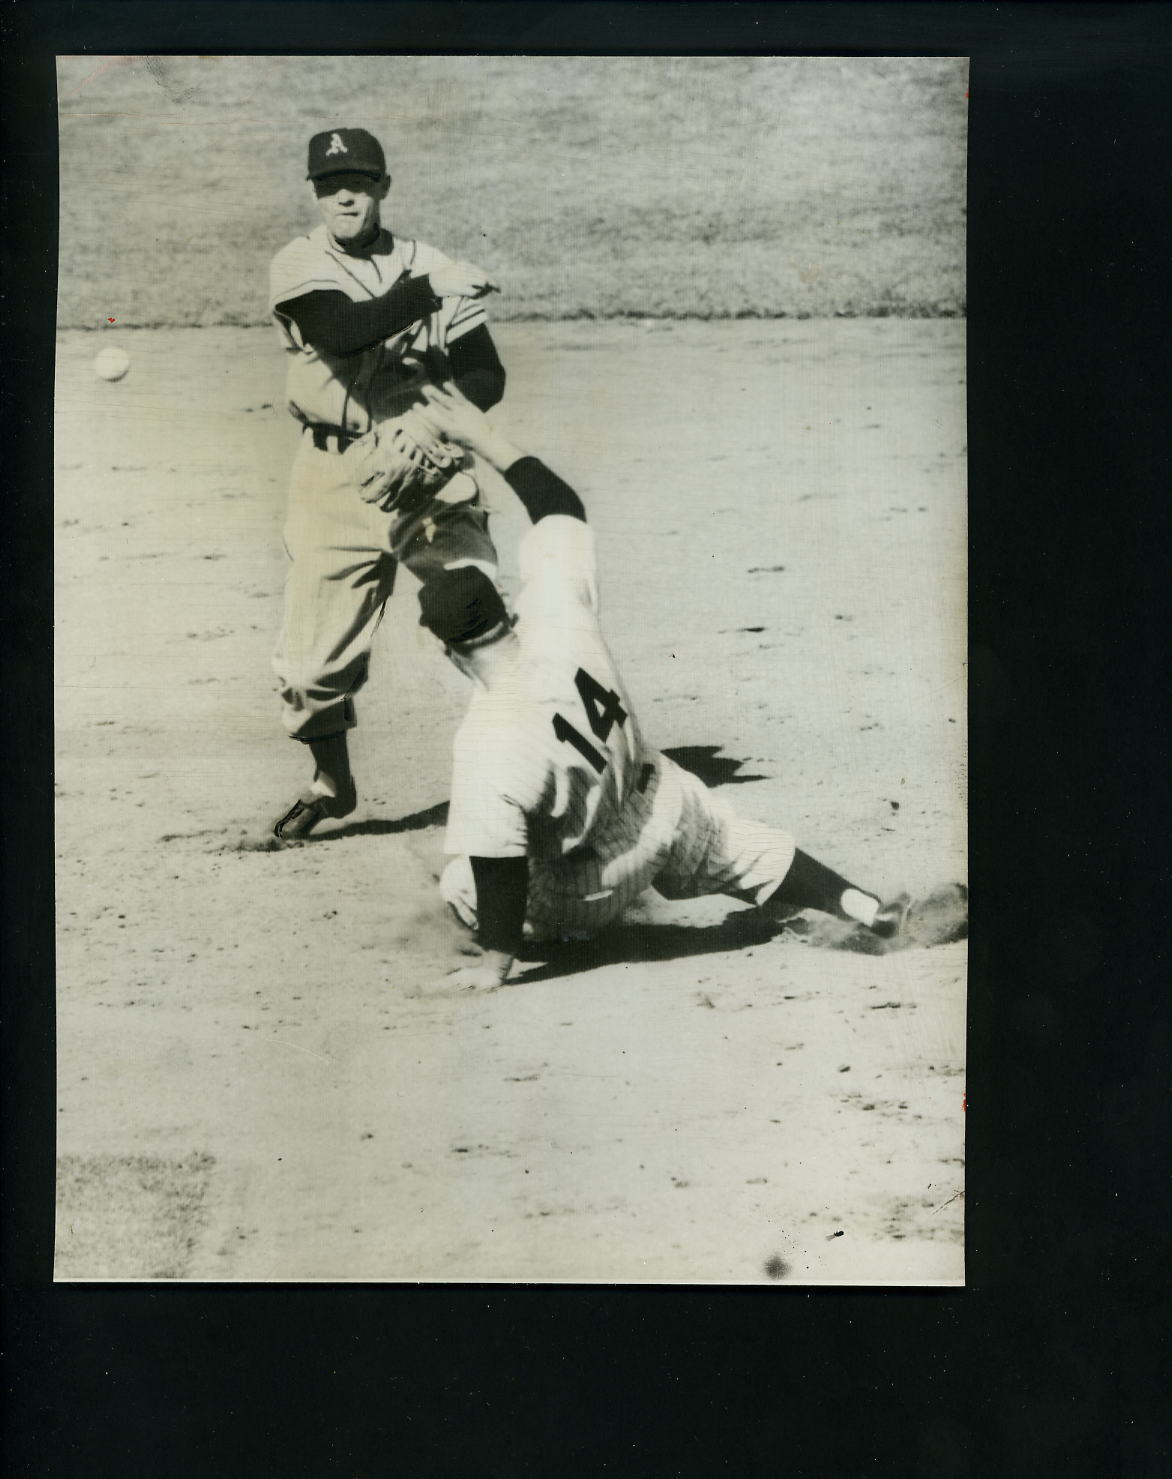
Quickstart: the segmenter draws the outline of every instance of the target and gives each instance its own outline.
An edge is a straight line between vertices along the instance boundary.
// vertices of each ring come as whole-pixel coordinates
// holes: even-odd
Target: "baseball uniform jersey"
[[[270,274],[270,304],[283,348],[289,356],[286,391],[290,412],[300,421],[361,434],[400,407],[402,395],[426,370],[435,381],[445,378],[447,348],[463,335],[487,321],[481,303],[468,298],[445,298],[437,311],[377,344],[351,354],[333,355],[304,341],[296,324],[279,306],[315,291],[340,291],[354,302],[380,297],[405,277],[422,277],[451,261],[446,255],[427,244],[395,237],[383,229],[370,247],[355,255],[334,246],[324,224],[288,244],[274,258]]]
[[[498,564],[476,482],[465,467],[430,502],[407,513],[388,513],[363,501],[347,441],[404,407],[421,381],[447,379],[449,347],[485,322],[484,308],[471,298],[445,297],[434,312],[370,347],[336,355],[306,341],[283,305],[317,291],[340,291],[353,301],[380,297],[405,277],[421,277],[450,260],[434,248],[381,230],[371,245],[352,255],[334,246],[324,224],[281,249],[272,262],[269,303],[288,359],[287,396],[290,413],[307,428],[294,462],[284,535],[291,562],[286,581],[284,620],[274,659],[286,732],[306,741],[354,726],[353,696],[367,680],[371,645],[401,562],[423,581],[439,570],[473,563],[494,579]]]

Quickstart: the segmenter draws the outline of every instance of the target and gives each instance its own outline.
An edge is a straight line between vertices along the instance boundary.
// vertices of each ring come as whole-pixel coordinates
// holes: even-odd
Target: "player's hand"
[[[440,984],[445,991],[455,994],[467,991],[493,991],[505,984],[496,968],[481,964],[461,967],[447,975]]]
[[[427,384],[421,392],[426,406],[423,414],[439,434],[461,446],[474,450],[492,436],[490,424],[483,412],[464,396],[450,379],[441,385]]]
[[[422,389],[423,412],[436,431],[450,442],[477,454],[502,473],[524,455],[523,450],[494,429],[483,412],[464,396],[452,381],[439,385],[428,385]]]
[[[463,260],[437,267],[428,274],[432,290],[437,297],[464,297],[476,299],[499,290],[482,268]]]
[[[458,955],[445,975],[419,982],[408,994],[428,998],[450,998],[463,996],[471,992],[482,993],[495,990],[505,984],[512,963],[511,958],[484,951],[473,942],[458,947]]]

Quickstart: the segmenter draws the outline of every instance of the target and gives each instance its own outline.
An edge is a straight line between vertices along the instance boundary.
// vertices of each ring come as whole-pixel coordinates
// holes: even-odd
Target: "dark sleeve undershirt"
[[[525,508],[534,523],[550,515],[564,515],[586,521],[585,507],[574,490],[537,458],[532,456],[525,456],[513,463],[504,473],[504,477]]]
[[[477,941],[483,949],[500,951],[515,957],[521,947],[528,889],[528,862],[526,858],[490,858],[473,856],[470,860],[476,887],[478,924]]]
[[[432,292],[428,277],[403,278],[381,297],[355,302],[336,289],[315,291],[277,305],[279,312],[293,320],[306,342],[331,354],[348,355],[373,346],[432,314],[442,303]],[[486,324],[480,324],[453,342],[447,350],[452,377],[462,392],[483,412],[501,400],[504,390],[506,374]]]
[[[332,354],[350,354],[376,344],[436,311],[442,301],[433,294],[428,277],[403,278],[380,297],[356,302],[337,290],[320,290],[305,294],[277,305],[277,311],[294,321],[306,343]]]
[[[486,411],[501,400],[505,386],[506,373],[486,324],[480,324],[452,342],[447,351],[452,377],[460,391],[482,411]]]

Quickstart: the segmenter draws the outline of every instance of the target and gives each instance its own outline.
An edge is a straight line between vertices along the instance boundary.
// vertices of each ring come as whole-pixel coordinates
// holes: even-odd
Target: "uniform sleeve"
[[[340,283],[329,257],[316,249],[309,237],[301,237],[290,243],[275,256],[270,267],[269,307],[275,313],[281,303],[314,291],[342,289],[344,285]]]
[[[461,732],[455,741],[452,785],[445,841],[445,853],[492,858],[527,856],[528,848],[528,821],[520,798],[514,795],[507,777],[508,757],[484,735],[474,736]]]
[[[461,298],[443,298],[438,318],[442,345],[448,346],[476,327],[487,324],[487,317],[480,300]],[[438,267],[450,264],[453,259],[444,253],[424,242],[416,242],[414,255],[409,268],[413,276],[429,274]]]
[[[480,301],[461,297],[461,298],[443,300],[445,306],[441,310],[441,317],[445,318],[444,331],[445,338],[448,344],[454,343],[473,330],[487,324],[487,316]]]
[[[569,515],[558,514],[544,517],[527,532],[519,546],[519,566],[523,592],[517,603],[527,602],[527,616],[535,606],[566,612],[584,608],[595,619],[599,609],[595,542],[592,529],[580,519]]]

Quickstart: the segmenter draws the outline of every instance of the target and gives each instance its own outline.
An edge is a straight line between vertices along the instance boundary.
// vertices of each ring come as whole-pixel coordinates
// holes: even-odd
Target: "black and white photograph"
[[[85,55],[57,56],[60,222],[55,408],[56,1281],[963,1287],[968,899],[966,281],[967,60],[958,56]]]

